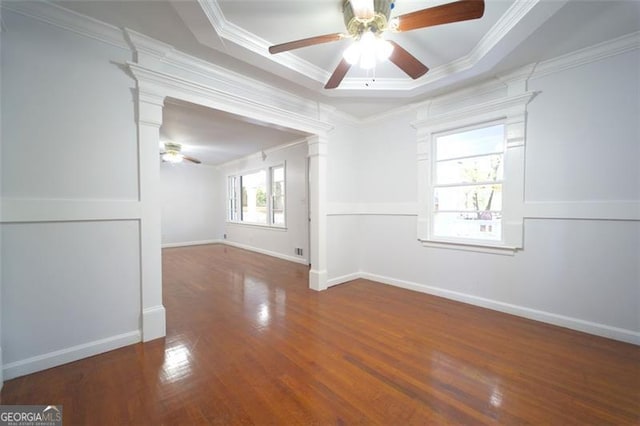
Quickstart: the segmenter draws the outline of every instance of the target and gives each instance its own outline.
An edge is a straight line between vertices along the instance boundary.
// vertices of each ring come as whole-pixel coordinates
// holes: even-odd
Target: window
[[[284,166],[280,166],[271,168],[271,174],[272,190],[271,194],[272,200],[271,218],[272,224],[277,225],[284,226],[285,222],[285,179]]]
[[[502,241],[502,191],[504,174],[505,126],[501,123],[463,131],[435,135],[432,170],[433,174],[431,194],[433,198],[432,224],[432,234],[436,237],[497,241]]]
[[[228,181],[228,186],[227,190],[228,196],[228,215],[227,219],[233,222],[238,220],[238,194],[237,190],[238,186],[238,176],[229,176]]]
[[[244,174],[229,176],[227,193],[228,203],[228,213],[227,217],[230,222],[244,223],[257,225],[285,227],[285,165],[280,165]]]
[[[266,170],[240,176],[240,182],[242,202],[240,221],[258,224],[267,224],[267,197],[266,174]]]
[[[534,96],[533,92],[519,92],[523,86],[513,86],[516,93],[475,105],[468,105],[442,113],[432,114],[433,108],[427,107],[417,113],[420,119],[413,123],[418,135],[417,159],[418,163],[418,239],[424,246],[477,251],[499,254],[512,254],[523,247],[524,180],[526,105]]]

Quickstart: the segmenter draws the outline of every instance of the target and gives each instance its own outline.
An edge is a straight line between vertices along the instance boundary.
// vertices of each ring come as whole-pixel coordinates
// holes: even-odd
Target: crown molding
[[[219,36],[240,46],[248,50],[301,74],[323,83],[330,77],[331,73],[307,61],[301,59],[292,53],[286,52],[276,55],[272,55],[268,52],[268,48],[272,43],[269,42],[227,20],[224,15],[217,0],[198,0],[198,3],[216,32]]]
[[[541,0],[527,0],[525,1],[515,1],[509,8],[483,37],[469,54],[466,59],[473,64],[477,63],[481,59],[488,54],[490,50],[494,48],[498,42],[502,40]],[[558,2],[564,4],[568,0],[558,0]]]
[[[194,98],[206,100],[210,107],[253,117],[269,117],[266,121],[284,125],[294,123],[297,129],[313,133],[325,133],[331,130],[333,126],[323,121],[290,110],[286,110],[265,102],[240,95],[237,91],[216,87],[185,79],[178,76],[153,69],[131,62],[127,62],[128,68],[137,80],[139,85],[143,86],[146,92],[165,94],[175,92],[182,95],[187,94]]]
[[[201,77],[207,81],[211,81],[215,85],[226,86],[238,91],[256,95],[282,108],[294,111],[304,111],[313,112],[319,118],[333,107],[317,103],[298,96],[250,78],[243,75],[198,58],[182,52],[165,43],[159,41],[145,35],[129,29],[124,29],[133,50],[139,53],[145,53],[147,57],[159,62]],[[145,66],[145,62],[138,58],[138,63]]]
[[[535,68],[531,77],[533,78],[540,77],[601,60],[635,50],[640,49],[640,31],[632,33],[607,41],[566,54],[552,59],[540,62]]]
[[[236,165],[238,163],[256,158],[261,159],[263,154],[269,154],[298,146],[303,144],[306,145],[308,144],[308,138],[304,138],[291,142],[289,142],[279,145],[261,150],[214,166],[219,170]]]
[[[442,124],[462,120],[468,117],[476,117],[482,114],[487,114],[516,107],[526,106],[535,96],[538,93],[530,91],[519,94],[505,97],[457,109],[452,111],[431,116],[413,121],[411,124],[414,128],[419,129],[430,127],[436,127]]]
[[[412,113],[416,110],[418,104],[414,103],[410,103],[381,113],[375,114],[359,120],[359,124],[366,124],[364,125],[379,123],[384,121],[395,116],[403,114]]]
[[[412,105],[408,105],[396,108],[383,113],[356,120],[361,123],[369,123],[384,117],[391,116],[409,109],[415,109],[424,113],[432,106],[442,107],[476,97],[492,93],[506,88],[510,82],[540,77],[555,73],[632,51],[640,49],[640,32],[635,32],[591,46],[561,56],[537,63],[530,64],[513,70],[490,77],[486,80],[442,95],[427,98]]]
[[[57,27],[103,42],[116,47],[129,50],[129,47],[121,29],[117,27],[64,8],[58,5],[43,1],[32,2],[30,1],[1,1],[0,6],[2,9],[44,22]]]
[[[140,57],[141,54],[145,54],[157,59],[162,60],[169,56],[175,49],[174,47],[145,35],[124,27],[123,31],[125,38],[129,43],[132,49],[138,56],[136,60],[140,63],[142,61]]]

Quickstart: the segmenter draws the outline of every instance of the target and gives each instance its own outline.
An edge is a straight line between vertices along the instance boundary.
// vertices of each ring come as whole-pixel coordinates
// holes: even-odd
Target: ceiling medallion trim
[[[471,51],[469,54],[451,62],[432,69],[423,77],[414,80],[377,78],[375,85],[371,85],[369,80],[360,78],[346,78],[336,92],[372,90],[387,91],[412,91],[421,87],[470,69],[480,62],[535,6],[539,4],[542,0],[532,0],[521,2],[514,2]],[[289,52],[285,52],[279,55],[269,55],[268,48],[271,43],[236,25],[226,19],[217,0],[197,0],[205,14],[219,36],[259,55],[323,84],[331,74]],[[563,4],[568,0],[560,0],[559,3]]]

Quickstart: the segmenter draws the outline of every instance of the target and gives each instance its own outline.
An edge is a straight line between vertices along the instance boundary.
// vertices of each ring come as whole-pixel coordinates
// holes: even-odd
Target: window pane
[[[503,180],[503,154],[493,155],[453,160],[441,161],[436,164],[436,184],[465,183],[499,181]]]
[[[236,183],[237,181],[235,176],[230,176],[228,179],[228,219],[231,221],[237,221],[237,192]]]
[[[275,167],[272,169],[273,173],[273,178],[274,182],[276,181],[280,182],[284,182],[284,167],[280,166],[281,167]]]
[[[473,213],[436,213],[434,216],[434,227],[433,232],[435,236],[454,238],[463,238],[481,240],[489,240],[498,241],[502,239],[501,213],[477,212]]]
[[[458,187],[440,188],[436,188],[434,192],[434,211],[477,211],[502,210],[502,184],[495,185],[475,185]]]
[[[266,179],[266,172],[263,170],[258,172],[241,176],[242,200],[242,216],[241,220],[246,222],[267,224],[267,202]]]
[[[284,167],[273,167],[272,170],[272,223],[276,225],[285,225],[285,184]]]
[[[488,127],[447,135],[440,136],[436,137],[436,160],[439,161],[449,159],[481,155],[500,152],[504,152],[504,125],[501,124]]]

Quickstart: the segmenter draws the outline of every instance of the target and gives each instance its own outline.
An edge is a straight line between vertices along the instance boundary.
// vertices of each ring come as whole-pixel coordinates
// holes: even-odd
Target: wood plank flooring
[[[307,267],[221,245],[168,249],[163,250],[164,301],[167,312],[167,338],[139,344],[6,382],[1,395],[1,404],[63,404],[64,424],[281,424],[374,424],[393,425],[430,424],[640,424],[640,351],[639,347],[364,280],[353,281],[320,293],[307,289]]]

